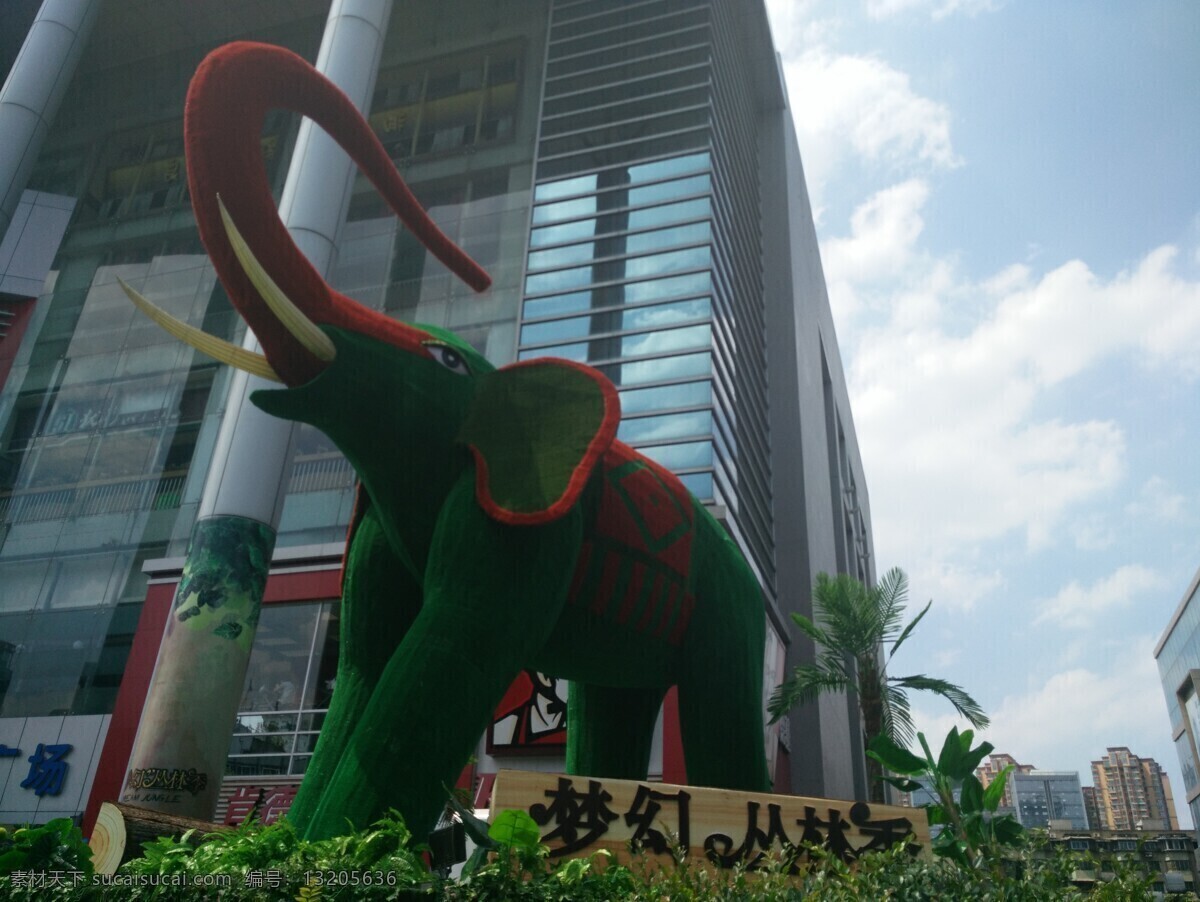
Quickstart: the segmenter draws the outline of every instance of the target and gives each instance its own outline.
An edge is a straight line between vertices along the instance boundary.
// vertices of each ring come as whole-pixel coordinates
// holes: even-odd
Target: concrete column
[[[171,813],[207,819],[213,815],[219,790],[289,476],[292,423],[265,415],[248,401],[252,390],[277,386],[239,371],[234,377],[179,587],[167,625],[121,799]],[[317,271],[328,272],[335,253],[337,234],[347,212],[355,173],[352,162],[330,137],[305,120],[300,130],[280,205],[281,218]],[[334,0],[315,65],[366,112],[375,85],[392,0]],[[219,593],[217,603],[196,600],[206,593]],[[247,332],[245,346],[258,349],[254,334]]]
[[[66,89],[73,75],[101,6],[101,0],[44,0],[0,93],[0,240],[6,232]]]

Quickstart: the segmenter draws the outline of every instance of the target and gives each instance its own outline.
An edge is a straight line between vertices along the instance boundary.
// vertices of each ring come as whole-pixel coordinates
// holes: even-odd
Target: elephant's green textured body
[[[313,423],[326,431],[350,459],[363,481],[362,508],[352,533],[345,571],[340,665],[332,708],[290,818],[311,837],[333,834],[395,806],[418,831],[431,826],[509,682],[526,667],[570,680],[568,767],[595,776],[645,778],[655,720],[665,689],[678,684],[688,778],[697,783],[758,790],[769,789],[763,754],[762,701],[763,607],[756,581],[732,540],[674,476],[617,441],[610,441],[565,513],[538,523],[507,524],[490,515],[479,500],[479,459],[468,452],[464,432],[477,439],[481,422],[504,423],[505,432],[525,436],[522,418],[537,416],[541,431],[578,447],[575,389],[557,398],[542,369],[526,366],[498,371],[447,332],[436,335],[464,361],[464,374],[356,334],[329,329],[341,356],[355,365],[331,368],[302,387],[255,394],[255,402],[270,412]],[[521,392],[519,381],[536,372],[540,405],[507,417],[471,417],[476,404]],[[489,476],[520,482],[520,469],[538,457],[537,441],[530,441],[506,464],[487,467]],[[591,435],[598,412],[580,426]],[[509,380],[500,391],[487,380]]]
[[[284,107],[306,115],[336,138],[431,254],[478,291],[491,281],[424,213],[366,120],[345,95],[293,52],[241,41],[210,53],[192,80],[184,115],[189,187],[200,235],[231,301],[259,339],[266,359],[203,342],[210,353],[288,386],[252,396],[266,412],[322,428],[354,466],[363,487],[344,569],[339,672],[321,737],[289,816],[304,835],[321,838],[364,826],[393,806],[418,837],[432,826],[502,695],[519,670],[532,667],[572,679],[568,715],[568,768],[596,776],[645,777],[656,716],[666,687],[678,684],[686,768],[693,783],[754,790],[769,789],[762,746],[764,610],[756,580],[733,542],[672,475],[615,440],[620,414],[617,390],[598,370],[565,360],[526,360],[497,370],[467,343],[437,328],[411,326],[370,310],[330,288],[302,255],[279,220],[263,171],[260,136],[267,110]]]

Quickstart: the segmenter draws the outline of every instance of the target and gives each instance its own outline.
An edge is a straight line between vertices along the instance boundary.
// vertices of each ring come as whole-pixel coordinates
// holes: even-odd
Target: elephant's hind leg
[[[771,785],[766,766],[764,737],[763,660],[766,627],[763,603],[757,581],[730,538],[707,516],[701,523],[695,554],[697,580],[695,612],[685,639],[684,664],[679,682],[680,721],[688,780],[692,784],[753,791],[769,791]]]
[[[614,688],[572,681],[570,685],[568,708],[568,734],[567,769],[569,773],[589,776],[639,780],[646,779],[656,722],[664,693],[663,689],[642,689]]]

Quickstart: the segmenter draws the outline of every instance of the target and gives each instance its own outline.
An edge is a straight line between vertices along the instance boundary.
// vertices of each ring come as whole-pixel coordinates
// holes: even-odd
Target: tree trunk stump
[[[96,874],[113,874],[122,863],[142,855],[142,844],[153,841],[162,836],[180,837],[190,829],[196,833],[189,842],[197,846],[206,834],[230,831],[230,827],[202,820],[168,814],[138,806],[105,801],[101,806],[89,843]]]

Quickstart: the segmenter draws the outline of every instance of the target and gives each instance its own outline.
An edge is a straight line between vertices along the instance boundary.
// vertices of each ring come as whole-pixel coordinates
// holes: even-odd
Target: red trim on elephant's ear
[[[575,504],[600,460],[614,442],[620,421],[620,406],[618,393],[611,381],[596,369],[570,360],[554,358],[540,358],[513,364],[502,369],[508,371],[524,367],[551,364],[568,368],[586,376],[596,384],[602,399],[603,411],[599,424],[580,459],[576,464],[563,492],[549,505],[538,511],[516,511],[503,507],[493,498],[489,488],[489,472],[487,462],[483,454],[475,444],[468,442],[476,467],[476,497],[482,508],[495,520],[512,525],[537,525],[551,522],[564,516]]]

